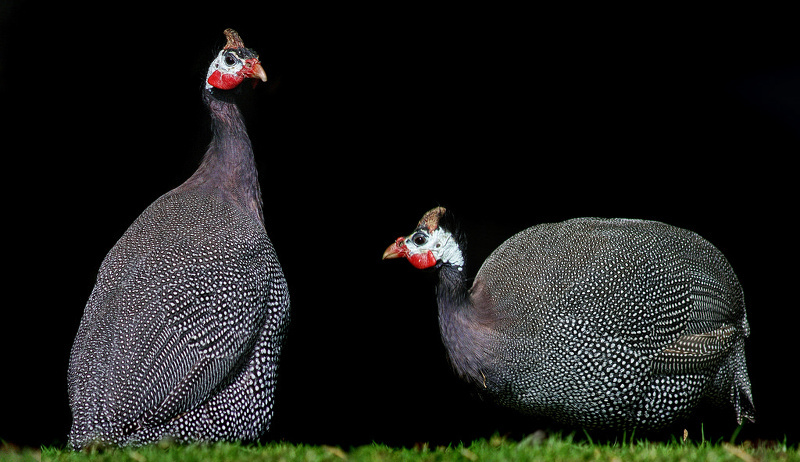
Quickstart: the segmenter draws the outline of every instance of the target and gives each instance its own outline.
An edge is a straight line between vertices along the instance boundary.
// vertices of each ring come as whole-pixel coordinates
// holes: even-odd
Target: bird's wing
[[[104,340],[87,357],[97,353],[105,357],[104,374],[90,378],[103,390],[103,412],[108,420],[126,426],[130,432],[167,421],[200,404],[242,364],[265,319],[270,278],[266,261],[269,242],[266,236],[232,241],[229,234],[219,227],[212,233],[198,232],[202,239],[179,237],[161,240],[157,245],[149,245],[145,254],[129,261],[126,275],[114,279],[114,284],[97,295],[97,303],[90,298],[87,312],[93,303],[105,304],[91,311],[104,312],[102,323],[96,318],[93,337]],[[119,264],[109,263],[108,268],[120,268]]]
[[[744,312],[744,303],[742,291],[737,279],[722,255],[707,242],[698,240],[696,246],[691,246],[683,256],[685,267],[683,278],[688,289],[683,296],[690,308],[673,341],[663,347],[654,362],[654,370],[664,373],[690,373],[720,364],[749,332]]]
[[[158,360],[150,365],[156,370],[173,370],[181,372],[162,380],[164,397],[144,424],[148,426],[161,423],[197,406],[230,377],[246,361],[246,356],[264,323],[266,314],[269,273],[264,260],[266,248],[242,241],[231,247],[222,255],[203,253],[202,248],[213,249],[224,244],[225,236],[211,237],[202,244],[198,263],[184,268],[185,279],[191,281],[187,296],[187,286],[172,287],[166,290],[167,299],[185,297],[175,305],[162,306],[166,335],[179,339],[173,355],[157,355]],[[154,384],[150,389],[156,389],[159,384]]]
[[[705,333],[684,335],[678,338],[675,342],[668,346],[655,358],[654,369],[660,373],[690,373],[715,365],[728,356],[731,349],[735,344],[737,329],[732,326],[725,326],[715,330]]]

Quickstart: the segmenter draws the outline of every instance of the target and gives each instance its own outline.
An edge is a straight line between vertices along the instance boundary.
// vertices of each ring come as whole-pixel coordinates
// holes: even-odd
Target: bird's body
[[[689,414],[702,398],[733,405],[738,420],[753,419],[752,401],[744,354],[744,341],[749,333],[742,290],[734,273],[722,253],[697,234],[659,222],[637,220],[585,218],[535,226],[513,236],[495,250],[483,264],[469,287],[461,257],[438,258],[437,249],[446,249],[461,239],[438,225],[443,210],[421,221],[416,233],[386,249],[388,256],[414,256],[431,249],[439,270],[438,303],[442,337],[456,372],[503,405],[529,414],[544,415],[561,422],[592,427],[621,428],[659,428]]]
[[[239,110],[229,98],[216,95],[218,89],[205,88],[205,100],[211,112],[214,138],[197,172],[182,185],[158,198],[139,216],[103,260],[72,349],[69,372],[69,392],[73,418],[69,441],[76,449],[95,442],[118,445],[141,445],[169,438],[184,441],[238,440],[257,438],[270,426],[278,361],[288,317],[289,296],[283,273],[263,224],[260,193],[252,150]]]

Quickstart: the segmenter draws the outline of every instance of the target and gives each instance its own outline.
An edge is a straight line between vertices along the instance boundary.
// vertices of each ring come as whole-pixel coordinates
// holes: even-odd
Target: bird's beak
[[[252,76],[259,79],[263,82],[267,82],[267,76],[264,69],[263,68],[260,63],[256,63],[253,68]]]
[[[404,257],[408,257],[407,248],[405,245],[405,237],[399,237],[396,241],[387,248],[384,253],[382,259],[391,259]]]
[[[257,58],[245,60],[246,66],[246,71],[244,75],[248,78],[257,78],[263,82],[267,82],[267,76],[262,66]]]

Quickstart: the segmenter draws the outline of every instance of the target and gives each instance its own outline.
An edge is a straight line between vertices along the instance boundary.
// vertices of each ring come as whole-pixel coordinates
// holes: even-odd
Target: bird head
[[[219,53],[210,66],[206,78],[206,89],[216,88],[223,90],[230,90],[235,88],[247,78],[258,79],[265,82],[267,78],[265,71],[261,65],[257,55],[253,50],[246,48],[237,32],[229,28],[224,31],[227,38],[227,44]],[[254,79],[253,86],[258,82]]]
[[[464,260],[460,243],[464,241],[451,223],[448,211],[443,207],[437,207],[424,214],[413,233],[405,237],[401,236],[387,248],[383,255],[383,259],[405,258],[416,268],[423,269],[447,263],[460,269],[464,266]]]

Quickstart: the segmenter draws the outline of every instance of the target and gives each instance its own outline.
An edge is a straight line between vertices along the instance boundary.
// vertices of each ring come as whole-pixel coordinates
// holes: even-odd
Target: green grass
[[[0,451],[0,460],[9,462],[35,460],[48,461],[96,461],[166,462],[171,461],[199,462],[274,461],[332,462],[351,461],[463,461],[467,462],[528,460],[545,461],[718,461],[800,461],[800,450],[796,447],[789,447],[784,443],[776,442],[756,447],[746,442],[742,444],[673,441],[668,443],[658,443],[638,440],[622,443],[594,443],[590,441],[577,441],[571,436],[557,436],[545,437],[541,434],[534,434],[519,442],[498,436],[449,447],[430,447],[424,444],[411,448],[394,448],[378,444],[343,449],[337,447],[282,443],[244,445],[232,443],[182,446],[172,445],[157,445],[133,449],[108,449],[77,453],[60,448],[24,449],[4,447]]]

